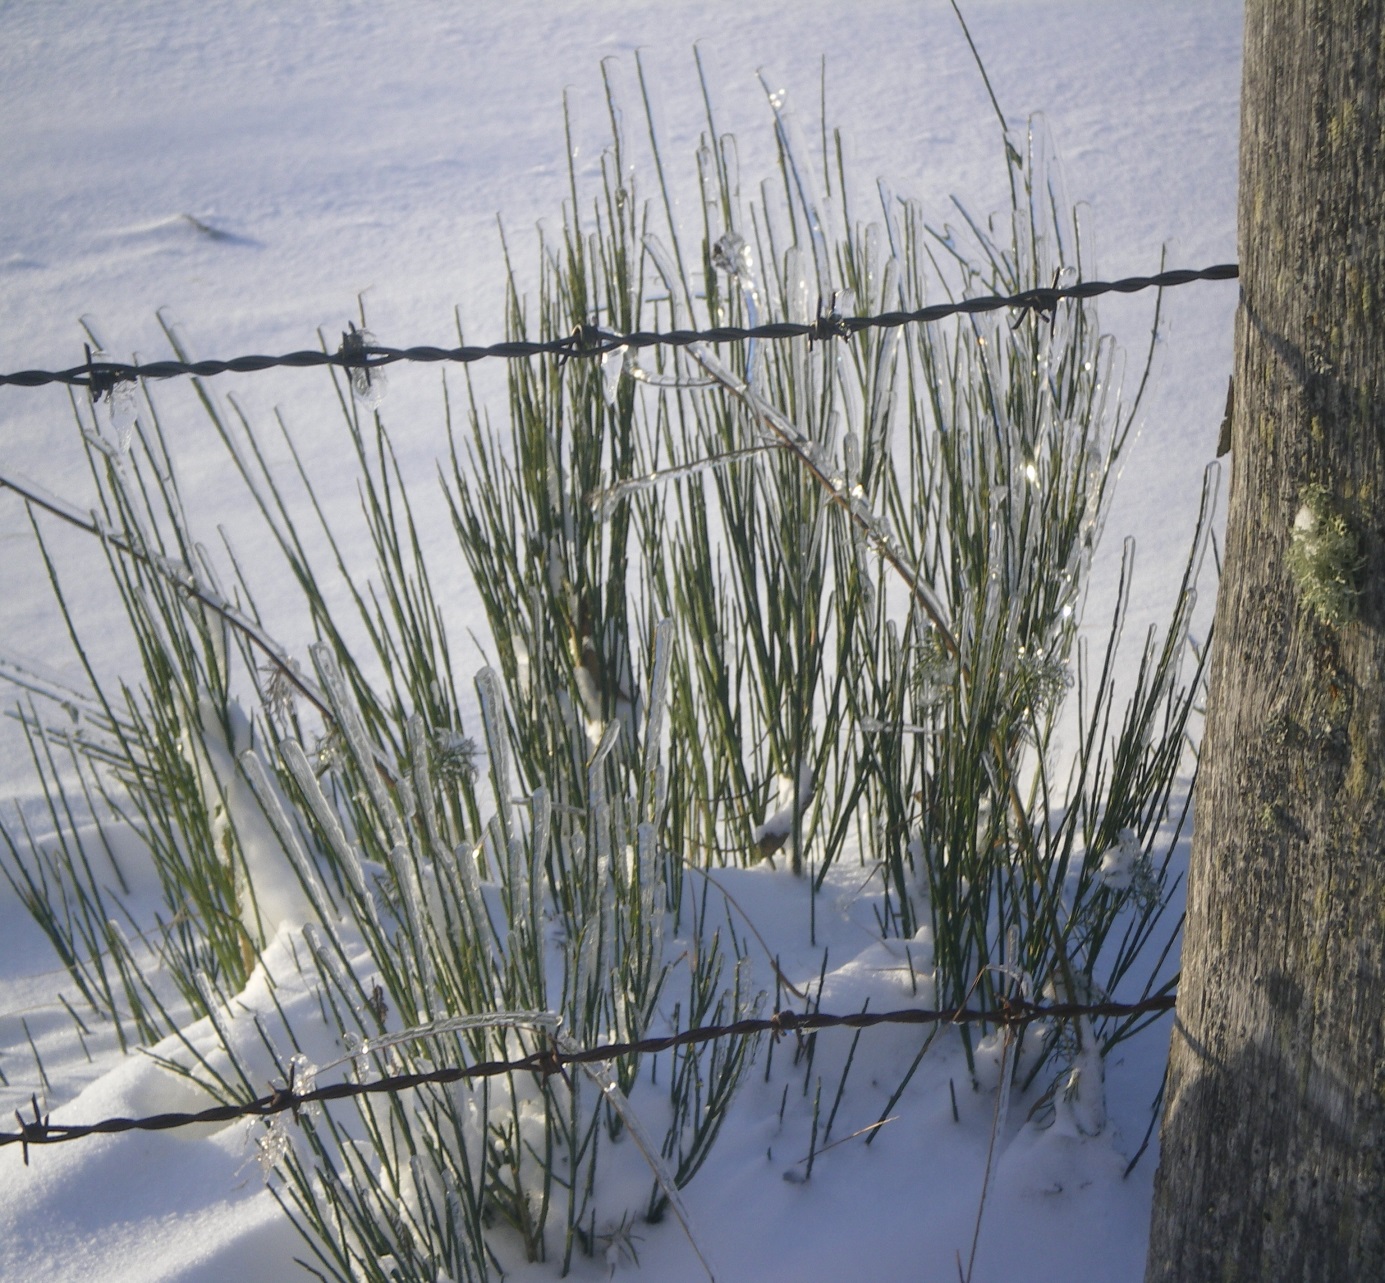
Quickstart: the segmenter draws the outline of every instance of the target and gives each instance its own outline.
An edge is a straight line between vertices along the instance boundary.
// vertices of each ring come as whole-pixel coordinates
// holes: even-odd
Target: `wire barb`
[[[1062,267],[1055,269],[1053,284],[1049,289],[1036,289],[1020,296],[1016,306],[1019,313],[1011,326],[1012,330],[1018,328],[1028,316],[1032,315],[1040,320],[1048,323],[1051,337],[1056,328],[1057,306],[1063,297],[1058,285],[1063,271]]]
[[[22,1147],[23,1160],[24,1166],[29,1167],[29,1145],[51,1143],[49,1132],[49,1114],[41,1112],[37,1102],[36,1094],[31,1094],[31,1102],[35,1118],[31,1123],[24,1119],[18,1110],[14,1111],[21,1130],[17,1138]]]
[[[295,1091],[295,1081],[298,1065],[296,1061],[292,1061],[289,1066],[286,1085],[281,1088],[275,1088],[271,1082],[271,1095],[254,1102],[257,1112],[267,1116],[287,1111],[292,1111],[295,1123],[301,1122],[300,1112],[304,1101]]]
[[[88,389],[91,402],[95,404],[105,397],[113,400],[115,388],[119,382],[132,380],[134,376],[126,375],[119,372],[120,367],[109,363],[93,363],[91,344],[84,344],[86,358],[85,371],[85,383]]]
[[[592,323],[577,325],[569,336],[554,346],[559,367],[576,358],[603,356],[621,346],[617,341],[618,337]]]
[[[348,330],[342,333],[338,354],[344,367],[349,370],[361,370],[365,384],[368,388],[372,381],[371,369],[373,364],[380,363],[372,360],[374,349],[367,346],[368,334],[364,331],[357,328],[354,322],[348,322]]]
[[[837,306],[839,297],[837,291],[833,292],[825,307],[821,297],[818,302],[817,319],[810,329],[808,336],[810,345],[816,342],[825,342],[834,338],[850,338],[853,332],[848,326],[846,320],[840,313]]]

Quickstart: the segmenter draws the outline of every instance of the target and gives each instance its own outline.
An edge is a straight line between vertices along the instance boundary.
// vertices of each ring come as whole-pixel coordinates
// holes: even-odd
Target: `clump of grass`
[[[487,615],[489,665],[476,680],[474,721],[376,383],[333,381],[358,478],[374,575],[361,574],[282,421],[275,441],[197,383],[196,394],[299,596],[317,641],[301,662],[273,641],[234,553],[215,559],[195,538],[154,398],[113,441],[92,407],[73,402],[101,501],[95,518],[31,497],[101,539],[139,650],[140,683],[109,682],[91,662],[76,727],[57,732],[31,705],[25,716],[56,837],[5,830],[5,872],[50,936],[86,1000],[139,1042],[180,1035],[170,1067],[223,1096],[300,1057],[295,1072],[409,1072],[738,1019],[761,1002],[742,940],[695,869],[778,861],[812,886],[807,934],[832,868],[854,860],[878,879],[880,932],[911,939],[909,960],[940,1004],[995,1003],[1019,989],[1069,1000],[1163,985],[1170,815],[1201,659],[1185,681],[1186,638],[1210,492],[1168,632],[1147,637],[1133,695],[1121,712],[1113,678],[1130,571],[1097,660],[1078,636],[1087,575],[1143,385],[1123,401],[1120,358],[1087,302],[1041,317],[980,317],[841,340],[617,351],[602,359],[512,362],[500,427],[474,388],[445,402],[451,442],[443,498]],[[300,1144],[269,1134],[262,1153],[323,1277],[486,1279],[516,1258],[560,1260],[637,1241],[631,1217],[687,1219],[678,1192],[705,1162],[755,1052],[752,1043],[721,1040],[583,1075],[502,1078],[329,1108],[304,1117]],[[1081,238],[1048,163],[1042,130],[1004,140],[1012,203],[1004,218],[940,228],[883,188],[869,217],[850,188],[840,138],[821,133],[821,178],[782,94],[769,94],[780,169],[751,195],[710,104],[694,168],[701,227],[680,226],[638,61],[649,141],[640,168],[610,87],[612,141],[591,191],[574,174],[560,232],[542,244],[535,306],[512,265],[506,333],[521,338],[914,309],[936,294],[1013,293],[1083,270]],[[90,834],[135,828],[153,854],[165,905],[148,937],[156,973],[124,941],[124,892],[111,887]],[[1005,1063],[1067,1075],[1137,1027],[1129,1022],[1016,1047]],[[620,1157],[648,1169],[648,1198],[615,1207],[602,1184]],[[315,992],[327,1046],[279,1001],[297,983]],[[186,1034],[189,1015],[211,1020],[218,1052]],[[229,1012],[226,1000],[263,981],[269,996]],[[52,559],[54,597],[80,639]]]
[[[1014,971],[1068,997],[1114,991],[1158,932],[1167,898],[1168,815],[1202,662],[1185,647],[1212,495],[1209,487],[1170,627],[1147,638],[1132,699],[1122,717],[1114,680],[1133,549],[1126,550],[1117,609],[1097,659],[1078,639],[1086,582],[1149,366],[1124,400],[1122,357],[1088,305],[1065,305],[1048,317],[979,317],[944,325],[864,332],[850,340],[614,353],[599,365],[514,368],[509,426],[491,430],[473,400],[451,472],[454,514],[509,681],[536,692],[551,683],[597,727],[624,708],[626,657],[653,618],[670,618],[679,640],[670,677],[668,817],[673,848],[708,864],[781,860],[819,888],[844,855],[877,869],[885,887],[880,926],[889,935],[929,930],[941,1001],[1002,997],[999,977]],[[1051,170],[1041,127],[1005,144],[1013,207],[985,224],[958,207],[960,227],[932,228],[919,206],[882,190],[875,223],[863,222],[834,136],[809,149],[779,95],[770,95],[781,166],[774,181],[751,189],[737,172],[735,139],[717,134],[710,105],[697,159],[701,243],[677,224],[652,122],[647,164],[656,195],[641,203],[631,143],[617,127],[593,198],[572,191],[560,239],[544,246],[537,334],[805,320],[835,306],[866,314],[918,308],[938,294],[1013,293],[1085,272],[1081,234]],[[1136,844],[1141,877],[1121,886],[1105,873],[1110,852]],[[535,337],[513,282],[510,337]],[[539,733],[523,730],[534,771],[553,758]],[[1053,774],[1063,725],[1076,744],[1063,777]],[[830,163],[821,187],[809,157]]]

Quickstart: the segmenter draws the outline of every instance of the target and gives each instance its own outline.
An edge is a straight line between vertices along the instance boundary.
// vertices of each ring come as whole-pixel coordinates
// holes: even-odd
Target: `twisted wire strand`
[[[1009,1029],[1043,1019],[1066,1020],[1082,1017],[1126,1017],[1171,1010],[1176,996],[1162,993],[1134,1003],[1050,1004],[1014,1001],[992,1009],[913,1009],[845,1014],[778,1012],[766,1018],[745,1019],[725,1025],[696,1027],[675,1034],[566,1051],[554,1046],[515,1060],[497,1060],[384,1077],[368,1082],[345,1081],[305,1090],[296,1090],[291,1072],[287,1085],[252,1101],[222,1104],[197,1112],[166,1113],[136,1118],[114,1117],[89,1124],[52,1124],[32,1097],[33,1119],[27,1120],[17,1111],[18,1132],[0,1132],[0,1147],[21,1144],[27,1166],[29,1146],[64,1143],[99,1134],[163,1130],[299,1111],[304,1105],[521,1072],[561,1074],[567,1065],[607,1061],[631,1054],[652,1054],[722,1038],[811,1032],[840,1027],[863,1029],[888,1024],[985,1023]]]
[[[618,334],[588,324],[565,338],[538,341],[514,340],[481,346],[391,348],[363,343],[354,329],[337,352],[305,350],[277,356],[247,355],[224,360],[169,360],[135,364],[88,359],[84,364],[60,371],[26,370],[0,375],[0,384],[30,388],[54,384],[87,387],[94,398],[109,392],[117,383],[131,380],[257,372],[268,369],[332,366],[348,369],[372,369],[400,362],[431,363],[469,363],[492,358],[513,360],[549,354],[566,360],[597,357],[622,349],[728,343],[759,339],[772,341],[806,337],[815,341],[849,337],[861,331],[930,323],[952,316],[1014,309],[1048,318],[1063,300],[1083,300],[1111,292],[1129,294],[1151,288],[1166,288],[1194,282],[1237,279],[1238,264],[1223,264],[1200,269],[1173,269],[1150,276],[1130,277],[1115,281],[1086,281],[1069,286],[1037,288],[1006,296],[994,295],[869,316],[841,316],[832,307],[811,323],[777,322],[753,326],[719,326],[702,330],[640,331]]]

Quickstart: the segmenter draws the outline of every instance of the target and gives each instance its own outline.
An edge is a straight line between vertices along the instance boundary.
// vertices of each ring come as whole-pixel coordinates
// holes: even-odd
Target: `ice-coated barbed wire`
[[[636,1054],[652,1054],[722,1038],[814,1032],[837,1027],[864,1029],[886,1024],[924,1025],[982,1023],[1010,1029],[1041,1020],[1067,1020],[1083,1017],[1123,1018],[1172,1010],[1177,996],[1159,993],[1134,1003],[1046,1004],[1017,999],[991,1009],[909,1009],[845,1014],[777,1012],[768,1017],[743,1019],[726,1025],[696,1027],[671,1035],[577,1049],[565,1040],[519,1059],[487,1061],[420,1072],[392,1075],[369,1081],[345,1081],[297,1091],[293,1065],[286,1085],[252,1101],[227,1103],[196,1112],[168,1113],[135,1118],[115,1117],[88,1124],[55,1124],[32,1097],[32,1120],[15,1111],[19,1131],[0,1133],[0,1146],[21,1145],[27,1166],[29,1146],[65,1143],[98,1134],[169,1130],[198,1124],[223,1123],[242,1118],[263,1118],[301,1109],[305,1105],[515,1073],[561,1074],[567,1065],[588,1065]],[[397,1036],[389,1040],[392,1045],[405,1039]]]
[[[135,364],[93,360],[89,350],[84,364],[61,371],[29,370],[0,374],[0,384],[30,388],[54,384],[87,387],[93,399],[110,394],[118,384],[133,380],[257,372],[268,369],[333,366],[349,370],[370,370],[400,362],[433,363],[470,363],[490,358],[513,360],[548,355],[562,359],[597,358],[621,349],[805,338],[816,341],[848,337],[862,331],[929,323],[957,315],[1017,309],[1049,320],[1059,302],[1092,298],[1110,292],[1130,294],[1151,288],[1167,288],[1197,281],[1235,280],[1239,275],[1238,264],[1222,264],[1200,269],[1171,269],[1155,275],[1036,288],[1006,296],[992,295],[869,316],[843,316],[830,307],[811,322],[777,322],[748,326],[716,326],[704,330],[638,331],[622,334],[585,324],[565,338],[545,340],[514,340],[481,346],[391,348],[362,342],[359,330],[346,333],[337,351],[305,350],[277,356],[248,355],[222,360],[169,360]]]

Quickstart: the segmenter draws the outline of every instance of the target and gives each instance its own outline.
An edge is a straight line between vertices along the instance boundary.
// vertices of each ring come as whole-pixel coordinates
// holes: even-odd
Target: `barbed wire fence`
[[[480,346],[390,348],[366,343],[360,330],[350,329],[336,352],[305,350],[277,356],[254,355],[196,361],[169,360],[137,364],[94,360],[88,348],[86,363],[61,371],[29,370],[0,374],[0,385],[32,388],[55,384],[86,387],[94,399],[109,393],[118,383],[140,379],[155,380],[188,375],[206,377],[227,373],[252,373],[274,368],[305,368],[325,366],[369,370],[400,362],[433,363],[470,363],[493,358],[512,360],[547,355],[563,359],[596,358],[624,349],[802,338],[818,341],[849,337],[861,331],[930,323],[953,316],[1012,310],[1051,320],[1059,303],[1114,293],[1130,294],[1153,288],[1167,288],[1195,282],[1237,279],[1238,264],[1222,264],[1200,269],[1173,269],[1152,275],[1038,288],[1007,296],[993,295],[868,316],[842,316],[832,301],[820,302],[818,318],[810,323],[778,322],[748,327],[722,326],[696,330],[614,332],[592,324],[581,325],[568,337],[540,341],[516,340]]]
[[[347,1081],[299,1089],[291,1069],[286,1085],[254,1100],[222,1104],[201,1111],[157,1114],[138,1118],[114,1117],[87,1124],[55,1124],[39,1107],[36,1094],[31,1098],[32,1120],[15,1111],[19,1131],[0,1133],[0,1148],[19,1144],[27,1167],[30,1147],[65,1143],[100,1134],[169,1130],[200,1124],[223,1123],[242,1118],[266,1118],[313,1104],[516,1073],[563,1074],[566,1066],[610,1061],[627,1055],[652,1054],[723,1038],[810,1033],[832,1028],[864,1029],[884,1025],[924,1025],[982,1023],[1009,1030],[1041,1020],[1128,1017],[1166,1012],[1175,1006],[1175,995],[1161,993],[1134,1003],[1044,1004],[1019,999],[991,1009],[905,1009],[886,1012],[845,1014],[778,1012],[763,1018],[745,1019],[725,1025],[695,1027],[670,1035],[567,1051],[555,1045],[521,1058],[442,1067],[428,1071],[384,1076],[370,1081]]]
[[[365,334],[351,326],[337,351],[305,350],[277,356],[247,355],[226,359],[125,363],[93,359],[90,347],[84,364],[64,370],[24,370],[0,375],[0,386],[35,388],[57,384],[86,388],[93,401],[108,395],[122,382],[326,366],[369,370],[401,362],[436,364],[552,356],[563,360],[597,358],[627,349],[804,338],[824,342],[870,330],[931,323],[954,316],[1010,310],[1051,322],[1059,303],[1206,281],[1238,279],[1238,264],[1221,264],[1201,269],[1173,269],[1152,275],[1038,288],[1011,295],[992,295],[870,316],[841,316],[834,299],[819,305],[817,320],[689,330],[616,332],[588,323],[563,339],[510,341],[481,346],[391,348],[367,342]],[[840,1026],[859,1030],[884,1025],[988,1024],[1008,1031],[1037,1021],[1136,1017],[1170,1011],[1177,996],[1166,992],[1133,1003],[1045,1004],[1016,999],[991,1009],[909,1009],[841,1015],[779,1011],[768,1017],[693,1028],[674,1034],[567,1051],[555,1045],[521,1058],[445,1066],[433,1070],[300,1088],[290,1070],[287,1083],[256,1099],[221,1104],[201,1111],[109,1118],[86,1124],[56,1124],[31,1096],[32,1119],[15,1112],[18,1131],[0,1131],[0,1148],[19,1144],[27,1167],[30,1148],[80,1140],[94,1135],[163,1130],[298,1112],[307,1105],[516,1073],[563,1074],[566,1066],[608,1061],[629,1055],[650,1054],[724,1038],[811,1033]],[[19,488],[0,475],[0,487]]]

